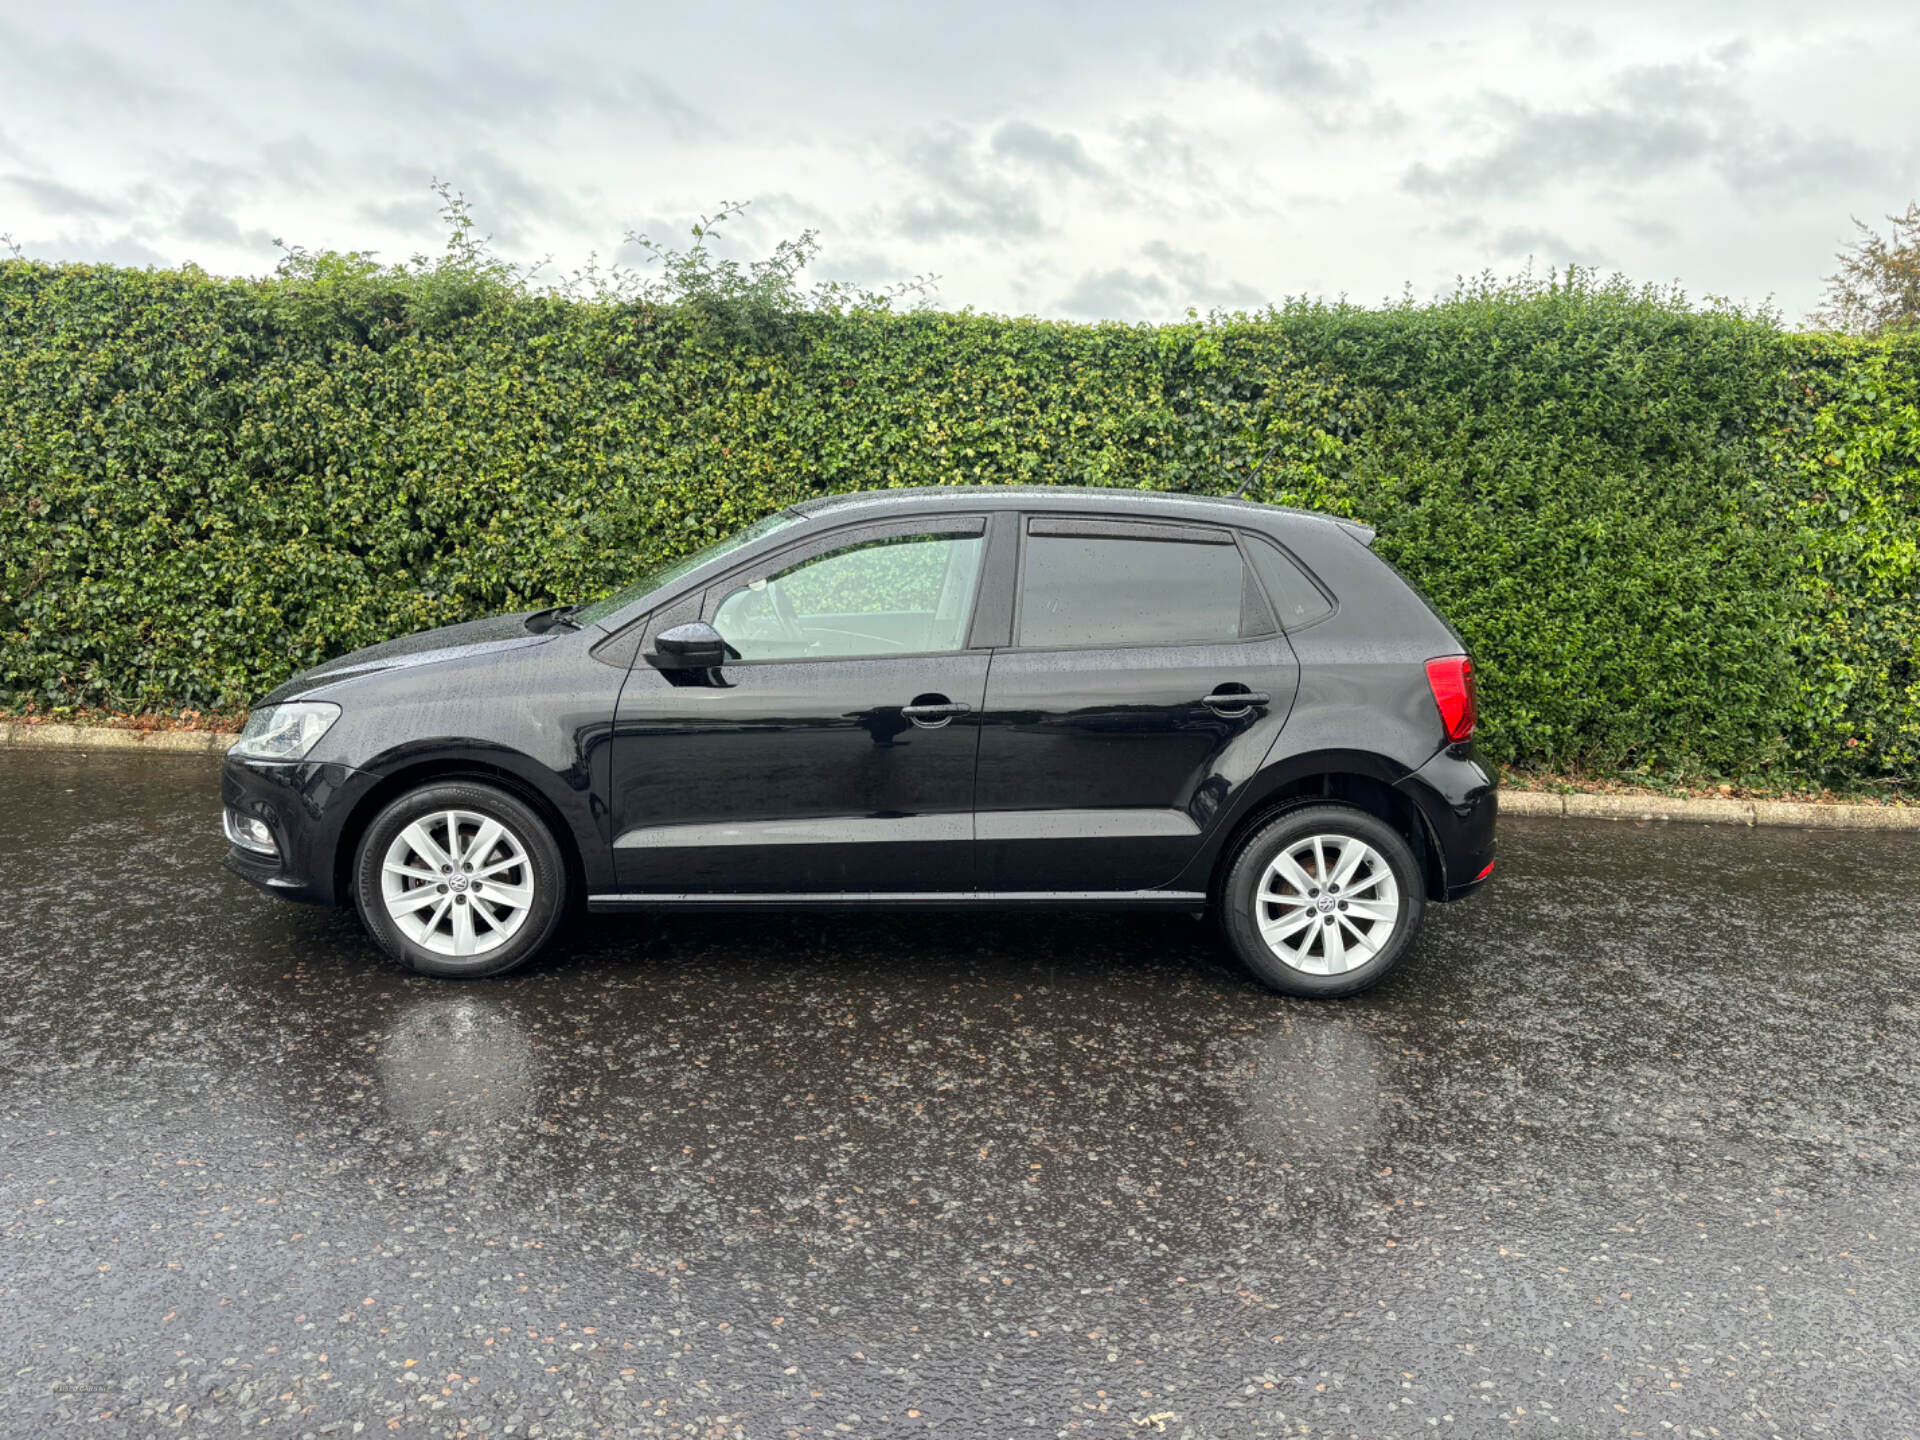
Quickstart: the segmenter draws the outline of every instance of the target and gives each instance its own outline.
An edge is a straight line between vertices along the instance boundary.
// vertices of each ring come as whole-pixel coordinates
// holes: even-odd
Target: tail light
[[[1428,682],[1449,742],[1460,743],[1472,736],[1477,720],[1477,706],[1473,664],[1465,654],[1430,659],[1425,666]]]

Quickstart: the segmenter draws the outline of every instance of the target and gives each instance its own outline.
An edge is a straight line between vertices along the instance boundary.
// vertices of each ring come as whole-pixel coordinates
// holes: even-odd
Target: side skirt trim
[[[1206,908],[1208,896],[1203,892],[1159,890],[1127,891],[754,893],[606,893],[589,895],[587,905],[592,912],[619,912],[663,909],[692,910],[816,909],[1103,909],[1107,908],[1191,911]]]

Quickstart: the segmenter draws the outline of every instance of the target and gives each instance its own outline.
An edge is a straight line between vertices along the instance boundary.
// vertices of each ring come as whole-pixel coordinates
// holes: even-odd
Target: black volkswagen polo
[[[229,867],[275,895],[356,907],[370,934],[403,965],[437,976],[493,976],[533,958],[577,904],[596,911],[794,907],[1092,907],[1213,912],[1234,952],[1269,986],[1296,995],[1346,995],[1379,981],[1406,956],[1428,902],[1463,898],[1494,870],[1495,784],[1475,756],[1473,668],[1458,637],[1370,547],[1372,531],[1345,520],[1248,502],[1083,488],[953,488],[844,494],[781,511],[598,602],[476,621],[361,649],[293,678],[262,700],[222,769]]]

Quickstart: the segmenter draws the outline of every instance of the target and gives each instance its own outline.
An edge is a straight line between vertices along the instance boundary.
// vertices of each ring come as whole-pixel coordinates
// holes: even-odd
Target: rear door
[[[968,892],[974,888],[972,810],[974,770],[989,651],[969,648],[969,625],[980,587],[986,527],[982,516],[937,516],[839,531],[777,554],[708,587],[701,612],[739,654],[713,672],[664,672],[637,662],[618,703],[613,786],[615,869],[624,893],[754,896]]]
[[[1035,514],[1024,518],[1011,648],[995,651],[981,724],[975,824],[981,890],[1009,892],[1126,892],[1164,886],[1192,859],[1232,790],[1254,773],[1289,711],[1299,667],[1234,531],[1223,527]]]

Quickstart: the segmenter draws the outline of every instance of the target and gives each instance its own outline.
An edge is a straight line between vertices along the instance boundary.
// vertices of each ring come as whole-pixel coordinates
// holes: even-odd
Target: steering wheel
[[[766,591],[774,616],[781,626],[784,640],[803,645],[811,643],[790,601],[785,595],[777,580],[767,582]]]

